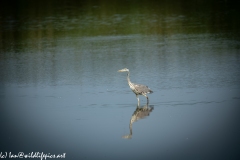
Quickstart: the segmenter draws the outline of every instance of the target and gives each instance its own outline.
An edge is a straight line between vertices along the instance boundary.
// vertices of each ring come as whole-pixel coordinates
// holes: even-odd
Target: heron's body
[[[138,105],[139,103],[139,97],[137,96],[141,95],[145,96],[147,99],[147,104],[149,101],[147,94],[149,93],[153,93],[153,91],[148,88],[149,87],[144,85],[138,84],[136,84],[131,82],[129,76],[130,76],[130,72],[129,69],[125,68],[124,69],[117,71],[120,72],[127,72],[127,80],[131,90],[134,92],[138,100]]]

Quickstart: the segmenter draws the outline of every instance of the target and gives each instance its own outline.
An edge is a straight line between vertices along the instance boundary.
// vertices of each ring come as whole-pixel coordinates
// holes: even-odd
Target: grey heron
[[[129,76],[130,76],[130,72],[129,69],[125,68],[117,71],[120,72],[127,72],[127,80],[131,90],[134,92],[138,101],[138,106],[139,104],[139,97],[137,96],[141,95],[145,96],[147,99],[147,103],[149,103],[149,99],[147,95],[149,93],[153,93],[153,91],[148,88],[149,87],[144,85],[133,83],[131,82]]]

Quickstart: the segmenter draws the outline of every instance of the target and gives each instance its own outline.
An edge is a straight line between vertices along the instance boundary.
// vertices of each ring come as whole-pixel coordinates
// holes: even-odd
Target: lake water
[[[226,1],[193,2],[173,0],[169,2],[147,1],[80,1],[24,1],[10,2],[1,6],[0,19],[0,108],[1,143],[0,152],[1,156],[22,152],[26,155],[32,152],[40,152],[51,155],[65,154],[65,159],[160,159],[168,160],[177,159],[236,159],[240,157],[240,124],[240,28],[239,12],[234,4]],[[116,72],[124,68],[129,68],[131,82],[148,85],[154,93],[149,95],[150,103],[146,105],[146,98],[140,95],[140,106],[137,106],[137,100],[135,95],[130,89],[126,81],[127,74]]]

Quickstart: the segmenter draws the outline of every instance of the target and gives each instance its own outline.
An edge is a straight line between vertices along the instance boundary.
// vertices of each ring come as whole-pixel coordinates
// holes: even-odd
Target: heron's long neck
[[[129,71],[127,74],[127,79],[129,86],[131,84],[130,77],[129,79],[130,73]]]

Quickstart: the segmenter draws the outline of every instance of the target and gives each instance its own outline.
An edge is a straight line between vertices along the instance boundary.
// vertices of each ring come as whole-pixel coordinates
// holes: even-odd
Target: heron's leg
[[[138,105],[139,107],[140,103],[138,95],[136,93],[136,97],[138,101]]]
[[[149,99],[147,95],[142,95],[145,96],[147,99],[147,105],[149,103]]]

